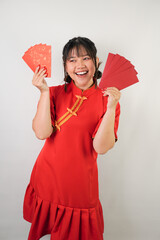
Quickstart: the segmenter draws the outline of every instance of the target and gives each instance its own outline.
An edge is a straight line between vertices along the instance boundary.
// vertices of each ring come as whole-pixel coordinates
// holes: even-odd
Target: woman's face
[[[85,90],[91,86],[93,82],[93,78],[95,71],[95,65],[91,57],[87,54],[86,50],[82,47],[81,47],[79,51],[79,56],[78,58],[77,52],[75,48],[71,50],[68,57],[66,61],[66,66],[65,70],[74,81],[77,87],[78,87],[83,90]],[[99,60],[97,57],[97,65]]]

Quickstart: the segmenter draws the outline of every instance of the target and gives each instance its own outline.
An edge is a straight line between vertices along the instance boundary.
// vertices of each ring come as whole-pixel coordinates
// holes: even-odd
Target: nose
[[[80,69],[85,67],[85,63],[84,63],[83,59],[79,58],[77,61],[77,69]]]

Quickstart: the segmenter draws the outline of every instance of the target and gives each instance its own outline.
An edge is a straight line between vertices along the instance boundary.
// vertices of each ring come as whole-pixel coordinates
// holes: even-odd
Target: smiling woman
[[[94,77],[96,87],[97,85],[97,79],[101,77],[102,73],[98,70],[100,64],[99,62],[99,58],[95,55],[97,54],[97,50],[93,42],[87,38],[85,38],[78,37],[70,40],[65,46],[63,50],[63,55],[64,71],[65,77],[64,81],[69,83],[72,78],[75,82],[76,86],[84,90],[86,89],[93,84],[93,79]]]
[[[73,56],[69,57],[67,60],[67,64],[66,69],[68,69],[68,70],[74,67],[76,67],[76,65],[80,65],[81,63],[82,67],[82,71],[80,71],[80,69],[76,71],[75,70],[75,74],[79,76],[83,76],[87,74],[90,71],[83,69],[83,64],[85,67],[86,63],[84,63],[88,60],[92,60],[91,59],[87,54],[87,53],[83,55],[80,55],[80,57],[76,56],[73,52]],[[70,63],[75,63],[73,64],[68,64]],[[86,50],[84,49],[83,49],[84,51]]]
[[[77,54],[76,48],[73,49],[70,54],[71,56],[67,59],[66,64],[66,71],[69,76],[73,79],[74,79],[76,86],[82,89],[83,90],[85,90],[90,87],[93,83],[93,79],[95,72],[95,65],[92,58],[89,56],[88,55],[86,51],[82,46],[79,53],[79,57]],[[98,63],[99,61],[98,57],[96,58],[97,66],[98,68]]]
[[[98,69],[99,65],[99,60],[96,54],[97,51],[93,42],[86,38],[79,37],[70,40],[65,46],[63,50],[63,58],[65,74],[65,84],[51,87],[48,87],[44,78],[46,74],[45,70],[36,69],[32,82],[41,92],[36,114],[33,120],[33,129],[36,135],[40,139],[46,139],[45,143],[35,163],[28,186],[26,190],[24,201],[24,217],[27,221],[32,222],[28,240],[38,240],[43,236],[47,234],[51,234],[51,240],[103,240],[104,225],[102,205],[99,198],[97,156],[106,152],[113,147],[114,143],[117,138],[117,132],[119,120],[120,106],[118,102],[120,95],[117,89],[108,89],[103,94],[101,90],[97,85],[97,79],[101,74]]]

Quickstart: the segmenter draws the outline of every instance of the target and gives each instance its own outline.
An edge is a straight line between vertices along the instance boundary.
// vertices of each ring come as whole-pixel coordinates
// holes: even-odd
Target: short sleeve
[[[115,140],[116,142],[118,139],[117,133],[119,124],[120,109],[120,106],[119,101],[116,107],[115,120],[114,128]],[[92,135],[92,138],[94,138],[102,121],[104,114],[103,114],[98,123]]]

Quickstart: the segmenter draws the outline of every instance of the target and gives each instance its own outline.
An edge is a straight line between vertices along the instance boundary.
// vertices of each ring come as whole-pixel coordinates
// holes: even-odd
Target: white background
[[[10,0],[0,0],[0,104],[0,132],[1,136],[0,147],[0,240],[27,240],[30,224],[23,220],[22,213],[23,198],[33,165],[44,143],[36,138],[31,126],[40,92],[31,83],[33,73],[22,59],[24,52],[30,47],[39,43],[45,43],[52,46],[52,78],[47,80],[49,86],[63,84],[62,48],[74,36],[84,36],[90,38],[95,44],[98,50],[98,56],[103,63],[100,68],[102,72],[109,52],[121,54],[128,59],[135,65],[140,82],[122,91],[121,103],[121,114],[118,135],[119,139],[114,148],[104,155],[98,156],[100,198],[103,208],[105,225],[104,240],[160,240],[160,141],[159,137],[160,133],[160,96],[159,92],[160,82],[159,72],[160,64],[160,0],[122,0],[77,1],[73,0],[59,1]],[[48,235],[42,239],[49,239]]]

